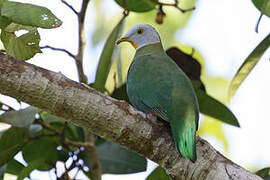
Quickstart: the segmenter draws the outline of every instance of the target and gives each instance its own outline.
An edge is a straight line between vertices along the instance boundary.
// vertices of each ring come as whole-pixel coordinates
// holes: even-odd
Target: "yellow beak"
[[[133,46],[136,50],[138,46],[137,47],[137,43],[136,45],[132,40],[127,39],[129,38],[125,36],[123,37],[118,40],[117,40],[116,44],[118,45],[122,42],[127,42],[131,43],[132,47]]]

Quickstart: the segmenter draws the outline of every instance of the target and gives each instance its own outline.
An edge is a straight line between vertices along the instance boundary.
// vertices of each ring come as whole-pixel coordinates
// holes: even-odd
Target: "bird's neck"
[[[162,45],[159,41],[159,43],[157,43],[146,45],[138,49],[137,50],[135,56],[136,57],[143,55],[150,54],[158,52],[164,52],[164,50]]]

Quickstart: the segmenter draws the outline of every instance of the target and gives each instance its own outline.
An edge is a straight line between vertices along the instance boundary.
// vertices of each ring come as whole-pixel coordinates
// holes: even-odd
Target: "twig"
[[[45,129],[47,129],[53,132],[57,135],[61,135],[61,133],[59,131],[48,124],[40,119],[36,119],[35,122],[39,124]]]
[[[42,134],[35,136],[31,137],[31,139],[35,139],[47,136],[60,136],[62,138],[62,142],[65,147],[71,146],[80,148],[81,147],[85,147],[85,148],[89,147],[93,147],[94,145],[93,143],[85,142],[78,142],[70,140],[64,136],[63,137],[64,133],[65,125],[63,128],[61,132],[60,132],[55,128],[39,119],[36,119],[35,122],[39,124],[45,129],[49,130],[53,132],[52,134]]]
[[[42,134],[30,137],[30,140],[33,140],[38,139],[43,137],[56,136],[57,136],[57,133],[49,133],[51,134],[47,133],[49,134]]]
[[[63,52],[67,54],[74,59],[76,59],[75,55],[74,55],[70,52],[67,50],[62,48],[58,48],[47,45],[45,46],[39,47],[42,49],[46,49],[46,48],[54,50]]]
[[[64,171],[63,177],[65,180],[67,177],[68,180],[72,180],[71,179],[68,173],[70,170],[67,168],[65,163],[64,162],[65,173]],[[71,166],[72,166],[72,165],[71,164]],[[65,177],[66,177],[66,178],[65,178]]]
[[[65,120],[64,125],[63,129],[62,127],[61,135],[63,136],[66,128],[67,126],[67,122]]]
[[[69,8],[77,15],[78,15],[78,12],[68,3],[64,0],[61,0],[61,2],[67,6]]]
[[[265,14],[266,7],[268,2],[268,0],[265,0],[261,8],[261,13],[256,25],[255,30],[256,33],[258,33],[258,30],[259,24],[263,15]]]
[[[195,10],[195,7],[190,8],[186,9],[183,9],[178,6],[174,6],[183,13]]]
[[[151,0],[154,2],[162,6],[172,6],[176,8],[183,13],[190,11],[196,10],[195,9],[195,7],[187,9],[183,9],[178,6],[178,0],[175,0],[175,3],[171,4],[173,3],[167,3],[159,2],[159,0]]]
[[[94,145],[94,144],[87,142],[78,142],[72,141],[68,139],[65,139],[64,143],[65,141],[65,144],[71,145],[71,146],[80,148],[81,147],[93,147]]]
[[[87,78],[84,73],[83,68],[83,52],[85,48],[85,44],[86,40],[85,41],[84,26],[84,22],[87,6],[90,0],[83,0],[81,9],[79,13],[77,15],[79,27],[78,36],[78,41],[79,46],[78,48],[78,52],[75,58],[76,58],[76,64],[78,72],[79,81],[82,83],[88,84],[87,83]]]
[[[257,34],[258,32],[258,30],[261,19],[263,15],[263,13],[261,13],[258,20],[256,24],[255,31]]]

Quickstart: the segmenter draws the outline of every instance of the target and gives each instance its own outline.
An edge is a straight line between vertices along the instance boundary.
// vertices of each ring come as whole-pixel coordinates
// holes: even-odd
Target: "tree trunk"
[[[10,96],[25,102],[63,118],[86,129],[93,133],[113,142],[117,143],[152,160],[162,166],[173,179],[193,179],[197,180],[202,179],[214,179],[223,180],[227,179],[244,180],[250,180],[261,179],[260,177],[244,169],[225,157],[217,151],[207,142],[198,136],[196,141],[198,159],[194,164],[182,156],[178,153],[174,145],[169,126],[166,122],[162,122],[146,118],[145,114],[138,111],[125,102],[114,99],[84,85],[71,80],[60,73],[57,73],[20,61],[8,56],[0,54],[0,93],[6,95]]]

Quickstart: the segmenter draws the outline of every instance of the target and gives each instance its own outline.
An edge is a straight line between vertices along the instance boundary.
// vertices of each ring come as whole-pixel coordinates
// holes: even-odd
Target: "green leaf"
[[[154,9],[156,5],[156,3],[155,3],[151,0],[115,0],[117,4],[118,4],[123,8],[131,11],[138,12],[145,12],[150,11]]]
[[[263,11],[260,13],[267,15],[269,18],[270,16],[270,1],[268,0],[252,0],[253,4],[255,5],[258,10]]]
[[[11,23],[11,22],[8,18],[1,16],[0,17],[0,29],[3,29]]]
[[[87,171],[83,171],[86,176],[91,180],[94,179],[95,175],[91,170]]]
[[[122,31],[124,23],[124,18],[125,20],[124,16],[120,21],[115,27],[111,33],[106,41],[101,55],[99,60],[99,64],[97,70],[95,83],[91,85],[94,88],[102,92],[106,91],[105,90],[105,85],[110,69],[112,62],[114,50],[116,43],[116,41],[119,37]]]
[[[57,150],[57,154],[58,160],[56,161],[59,161],[66,162],[70,156],[69,157],[69,152],[65,150],[61,149],[63,150]]]
[[[238,127],[240,127],[240,126],[237,119],[231,111],[223,104],[217,100],[212,97],[208,95],[203,91],[199,89],[195,89],[198,99],[199,104],[200,112],[204,114],[215,118],[225,123]]]
[[[45,164],[47,163],[45,159],[36,159],[38,160],[34,160],[29,163],[28,163],[27,167],[24,167],[21,171],[17,179],[18,180],[22,180],[26,177],[29,177],[30,174],[33,170],[38,169],[42,169]]]
[[[70,123],[67,123],[67,125],[66,125],[64,133],[65,137],[71,140],[75,141],[79,141],[81,140],[76,128],[76,126]],[[60,131],[62,131],[63,127],[64,129],[64,125],[65,123],[64,122],[58,121],[59,122],[54,122],[50,123],[50,125]]]
[[[37,162],[41,162],[43,163],[39,165],[41,166],[35,167],[39,170],[45,171],[49,170],[54,167],[54,165],[58,159],[57,145],[53,138],[49,137],[44,137],[32,141],[25,145],[25,146],[22,150],[22,152],[24,159],[27,163],[31,163],[33,161],[40,160]]]
[[[14,33],[12,33],[4,31],[1,34],[1,39],[6,49],[7,54],[21,60],[27,60],[34,56],[36,53],[40,53],[41,51],[39,45],[40,40],[40,36],[37,30],[33,30],[18,37],[16,37]]]
[[[40,132],[43,128],[40,124],[30,124],[30,126],[28,128],[31,135],[33,135]]]
[[[44,122],[51,123],[52,122],[63,121],[63,119],[49,113],[44,111],[43,110],[40,114],[41,118]]]
[[[256,172],[257,175],[266,180],[269,180],[270,178],[270,167],[266,168],[264,168]]]
[[[229,91],[228,98],[231,99],[234,94],[243,81],[248,75],[255,66],[261,57],[268,48],[270,45],[270,32],[264,39],[251,53],[247,58],[245,61],[238,70],[236,74],[231,82],[229,89]]]
[[[55,28],[59,27],[62,23],[50,10],[44,7],[39,6],[25,3],[7,1],[3,3],[3,4],[1,12],[1,15],[6,17],[11,20],[11,21],[19,24],[37,27],[46,28],[50,29],[51,28]]]
[[[19,175],[22,170],[25,166],[21,163],[18,161],[14,159],[11,159],[8,163],[7,165],[6,172],[7,173],[15,175]]]
[[[115,89],[111,95],[111,97],[116,98],[114,99],[124,100],[129,103],[130,103],[126,90],[126,84],[123,84],[123,85],[116,89]]]
[[[20,24],[12,23],[8,25],[8,26],[3,30],[7,32],[14,33],[16,31],[23,30],[30,31],[34,31],[38,29],[35,27],[22,25]]]
[[[98,156],[100,161],[102,165],[102,169],[103,173],[120,174],[125,174],[132,173],[141,172],[146,170],[147,162],[145,158],[135,153],[125,149],[119,145],[112,142],[106,141],[102,139],[98,139],[99,143],[96,144]],[[84,164],[90,168],[89,172],[85,172],[87,176],[92,175],[91,170],[92,166],[91,159],[86,151],[82,151],[82,152],[78,154],[78,157],[82,159],[86,163]]]
[[[155,168],[147,178],[146,180],[171,180],[169,176],[168,176],[166,172],[162,167],[158,166],[159,167]]]
[[[40,111],[38,108],[31,106],[24,109],[16,111],[15,110],[7,112],[1,115],[0,116],[0,122],[4,122],[13,125],[11,126],[22,127],[28,127],[35,119],[35,115]]]
[[[23,128],[11,127],[11,128],[4,132],[0,139],[0,166],[1,166],[9,161],[12,157],[18,153],[28,140],[29,138],[29,133],[27,129]]]
[[[103,173],[122,174],[141,172],[146,170],[147,162],[145,158],[135,153],[125,149],[119,145],[111,142],[106,142],[101,144],[97,146],[97,150],[98,156],[100,159],[102,166]]]

